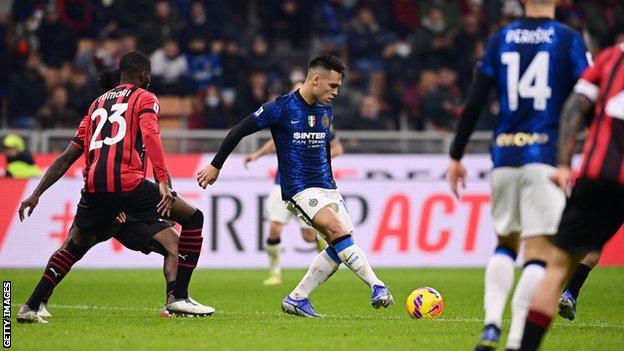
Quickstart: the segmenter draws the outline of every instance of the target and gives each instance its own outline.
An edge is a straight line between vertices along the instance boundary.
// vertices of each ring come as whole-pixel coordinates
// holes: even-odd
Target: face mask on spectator
[[[403,58],[408,56],[410,53],[411,52],[411,48],[409,44],[405,43],[397,43],[395,47],[395,51],[398,56],[403,57]]]
[[[294,71],[290,73],[289,79],[291,83],[292,84],[293,84],[304,81],[305,79],[305,78],[304,74],[300,71]]]
[[[213,108],[218,106],[219,104],[219,97],[217,96],[211,96],[206,98],[206,105],[209,107]]]

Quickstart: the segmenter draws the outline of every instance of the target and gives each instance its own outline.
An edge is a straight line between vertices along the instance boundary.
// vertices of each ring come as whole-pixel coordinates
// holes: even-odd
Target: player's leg
[[[504,167],[493,170],[491,178],[492,186],[492,217],[495,230],[498,234],[498,242],[493,254],[488,261],[485,271],[484,282],[484,329],[475,350],[494,350],[498,344],[501,332],[503,314],[505,306],[513,285],[515,265],[515,261],[519,245],[519,232],[520,228],[517,184],[518,180],[518,169]]]
[[[601,253],[600,251],[593,251],[586,254],[578,265],[574,274],[566,286],[559,300],[559,315],[570,320],[576,319],[576,309],[577,301],[579,297],[581,288],[584,284],[590,272],[599,262]]]
[[[306,223],[300,220],[301,234],[304,241],[308,243],[316,243],[317,252],[320,252],[326,248],[327,244],[321,233],[312,227],[307,225]]]
[[[538,287],[539,294],[533,294],[525,326],[521,344],[521,350],[537,350],[544,334],[549,327],[557,308],[557,302],[562,288],[583,255],[588,252],[601,250],[603,246],[616,232],[622,225],[624,221],[624,187],[616,183],[597,180],[589,180],[582,178],[577,181],[565,208],[557,233],[553,239],[554,248],[550,250],[547,263],[547,270],[544,278]]]
[[[150,248],[155,252],[160,253],[163,257],[163,273],[166,283],[166,295],[165,304],[169,303],[173,298],[173,294],[176,281],[176,277],[178,265],[178,236],[176,232],[173,228],[169,227],[160,231],[154,235]]]
[[[353,230],[353,225],[344,201],[342,197],[337,190],[325,190],[317,195],[309,191],[310,199],[305,197],[298,199],[296,194],[294,201],[302,203],[300,207],[303,213],[313,213],[312,218],[312,222],[314,227],[326,236],[330,244],[334,249],[343,263],[348,267],[371,288],[372,292],[371,303],[376,308],[389,306],[394,302],[392,296],[388,290],[385,283],[378,278],[370,264],[365,253],[354,241],[352,236]],[[312,205],[317,197],[319,202],[324,201],[319,204],[320,209],[315,213]]]
[[[47,310],[47,301],[50,297],[54,289],[69,272],[74,264],[81,259],[84,255],[95,243],[95,236],[83,235],[74,224],[70,230],[68,238],[60,248],[52,254],[47,264],[43,274],[39,282],[31,294],[25,305],[21,306],[17,316],[17,321],[23,323],[47,323],[41,316],[51,316]],[[44,309],[39,313],[42,303],[44,303]]]
[[[269,260],[269,277],[263,281],[263,285],[276,285],[281,284],[281,265],[280,261],[281,255],[281,234],[284,224],[277,221],[271,220],[269,227],[269,236],[266,241],[266,249]]]

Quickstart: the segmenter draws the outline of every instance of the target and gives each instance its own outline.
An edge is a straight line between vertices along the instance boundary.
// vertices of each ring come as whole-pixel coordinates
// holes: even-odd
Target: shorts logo
[[[318,200],[316,199],[310,199],[309,201],[309,205],[310,207],[314,207],[318,205]]]
[[[329,118],[327,115],[323,115],[322,119],[321,120],[322,126],[326,128],[329,127],[330,123]]]
[[[310,127],[314,127],[316,123],[316,116],[312,115],[309,115],[307,119],[308,124]]]

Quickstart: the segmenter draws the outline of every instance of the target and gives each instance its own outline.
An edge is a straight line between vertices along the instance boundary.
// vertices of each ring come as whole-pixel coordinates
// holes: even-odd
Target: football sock
[[[361,248],[355,244],[350,234],[337,239],[332,242],[332,245],[343,263],[372,288],[375,285],[385,286],[385,284],[377,277],[369,263],[366,256]]]
[[[308,270],[297,286],[289,295],[292,299],[300,300],[308,297],[311,292],[322,283],[328,279],[338,268],[341,262],[340,258],[332,247],[327,247],[326,249],[317,254],[311,263]]]
[[[41,279],[35,289],[26,303],[31,310],[38,310],[40,304],[46,295],[48,300],[54,289],[69,272],[73,265],[84,256],[88,249],[84,249],[75,244],[73,240],[70,240],[66,248],[62,248],[56,251],[50,258]]]
[[[500,246],[495,249],[495,252],[489,260],[485,272],[484,293],[485,325],[492,324],[496,325],[499,329],[502,328],[502,319],[503,313],[508,296],[511,290],[514,278],[514,262],[517,256],[511,249]]]
[[[575,273],[563,291],[568,290],[577,300],[581,291],[580,290],[588,276],[592,268],[584,264],[580,263],[577,268]]]
[[[534,310],[529,310],[526,321],[520,349],[524,351],[530,351],[537,350],[545,333],[549,327],[553,317]]]
[[[267,239],[267,246],[266,250],[269,257],[269,269],[271,275],[281,275],[280,254],[281,256],[281,244],[280,246],[281,238],[277,238],[275,239]]]
[[[199,259],[203,242],[202,231],[204,220],[203,214],[198,208],[195,213],[188,219],[178,224],[182,226],[178,246],[178,268],[176,278],[176,283],[174,289],[174,297],[177,299],[188,298],[188,286],[193,272]]]
[[[512,302],[512,318],[506,347],[509,349],[519,349],[522,338],[522,334],[524,330],[524,326],[533,292],[545,275],[545,262],[540,260],[530,260],[525,263],[521,276],[517,284]]]

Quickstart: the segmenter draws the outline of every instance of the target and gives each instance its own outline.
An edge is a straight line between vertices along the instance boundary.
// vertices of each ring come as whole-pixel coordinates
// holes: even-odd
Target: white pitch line
[[[51,309],[67,309],[90,310],[115,311],[144,311],[157,313],[158,309],[146,307],[130,307],[108,306],[84,305],[54,305],[47,306]],[[576,327],[602,328],[609,329],[624,329],[624,324],[610,324],[606,322],[600,322],[581,323],[577,322],[555,321],[556,326],[563,326],[568,325]],[[359,319],[382,320],[404,320],[408,317],[392,316],[379,316],[339,314],[322,314],[326,317],[340,319]],[[214,314],[231,315],[238,315],[243,316],[247,315],[270,316],[280,316],[284,313],[278,312],[263,312],[259,311],[245,312],[222,311],[218,310]],[[483,320],[479,318],[440,318],[432,321],[436,323],[461,323],[472,322],[479,323]],[[13,307],[19,307],[19,304],[12,304]]]

